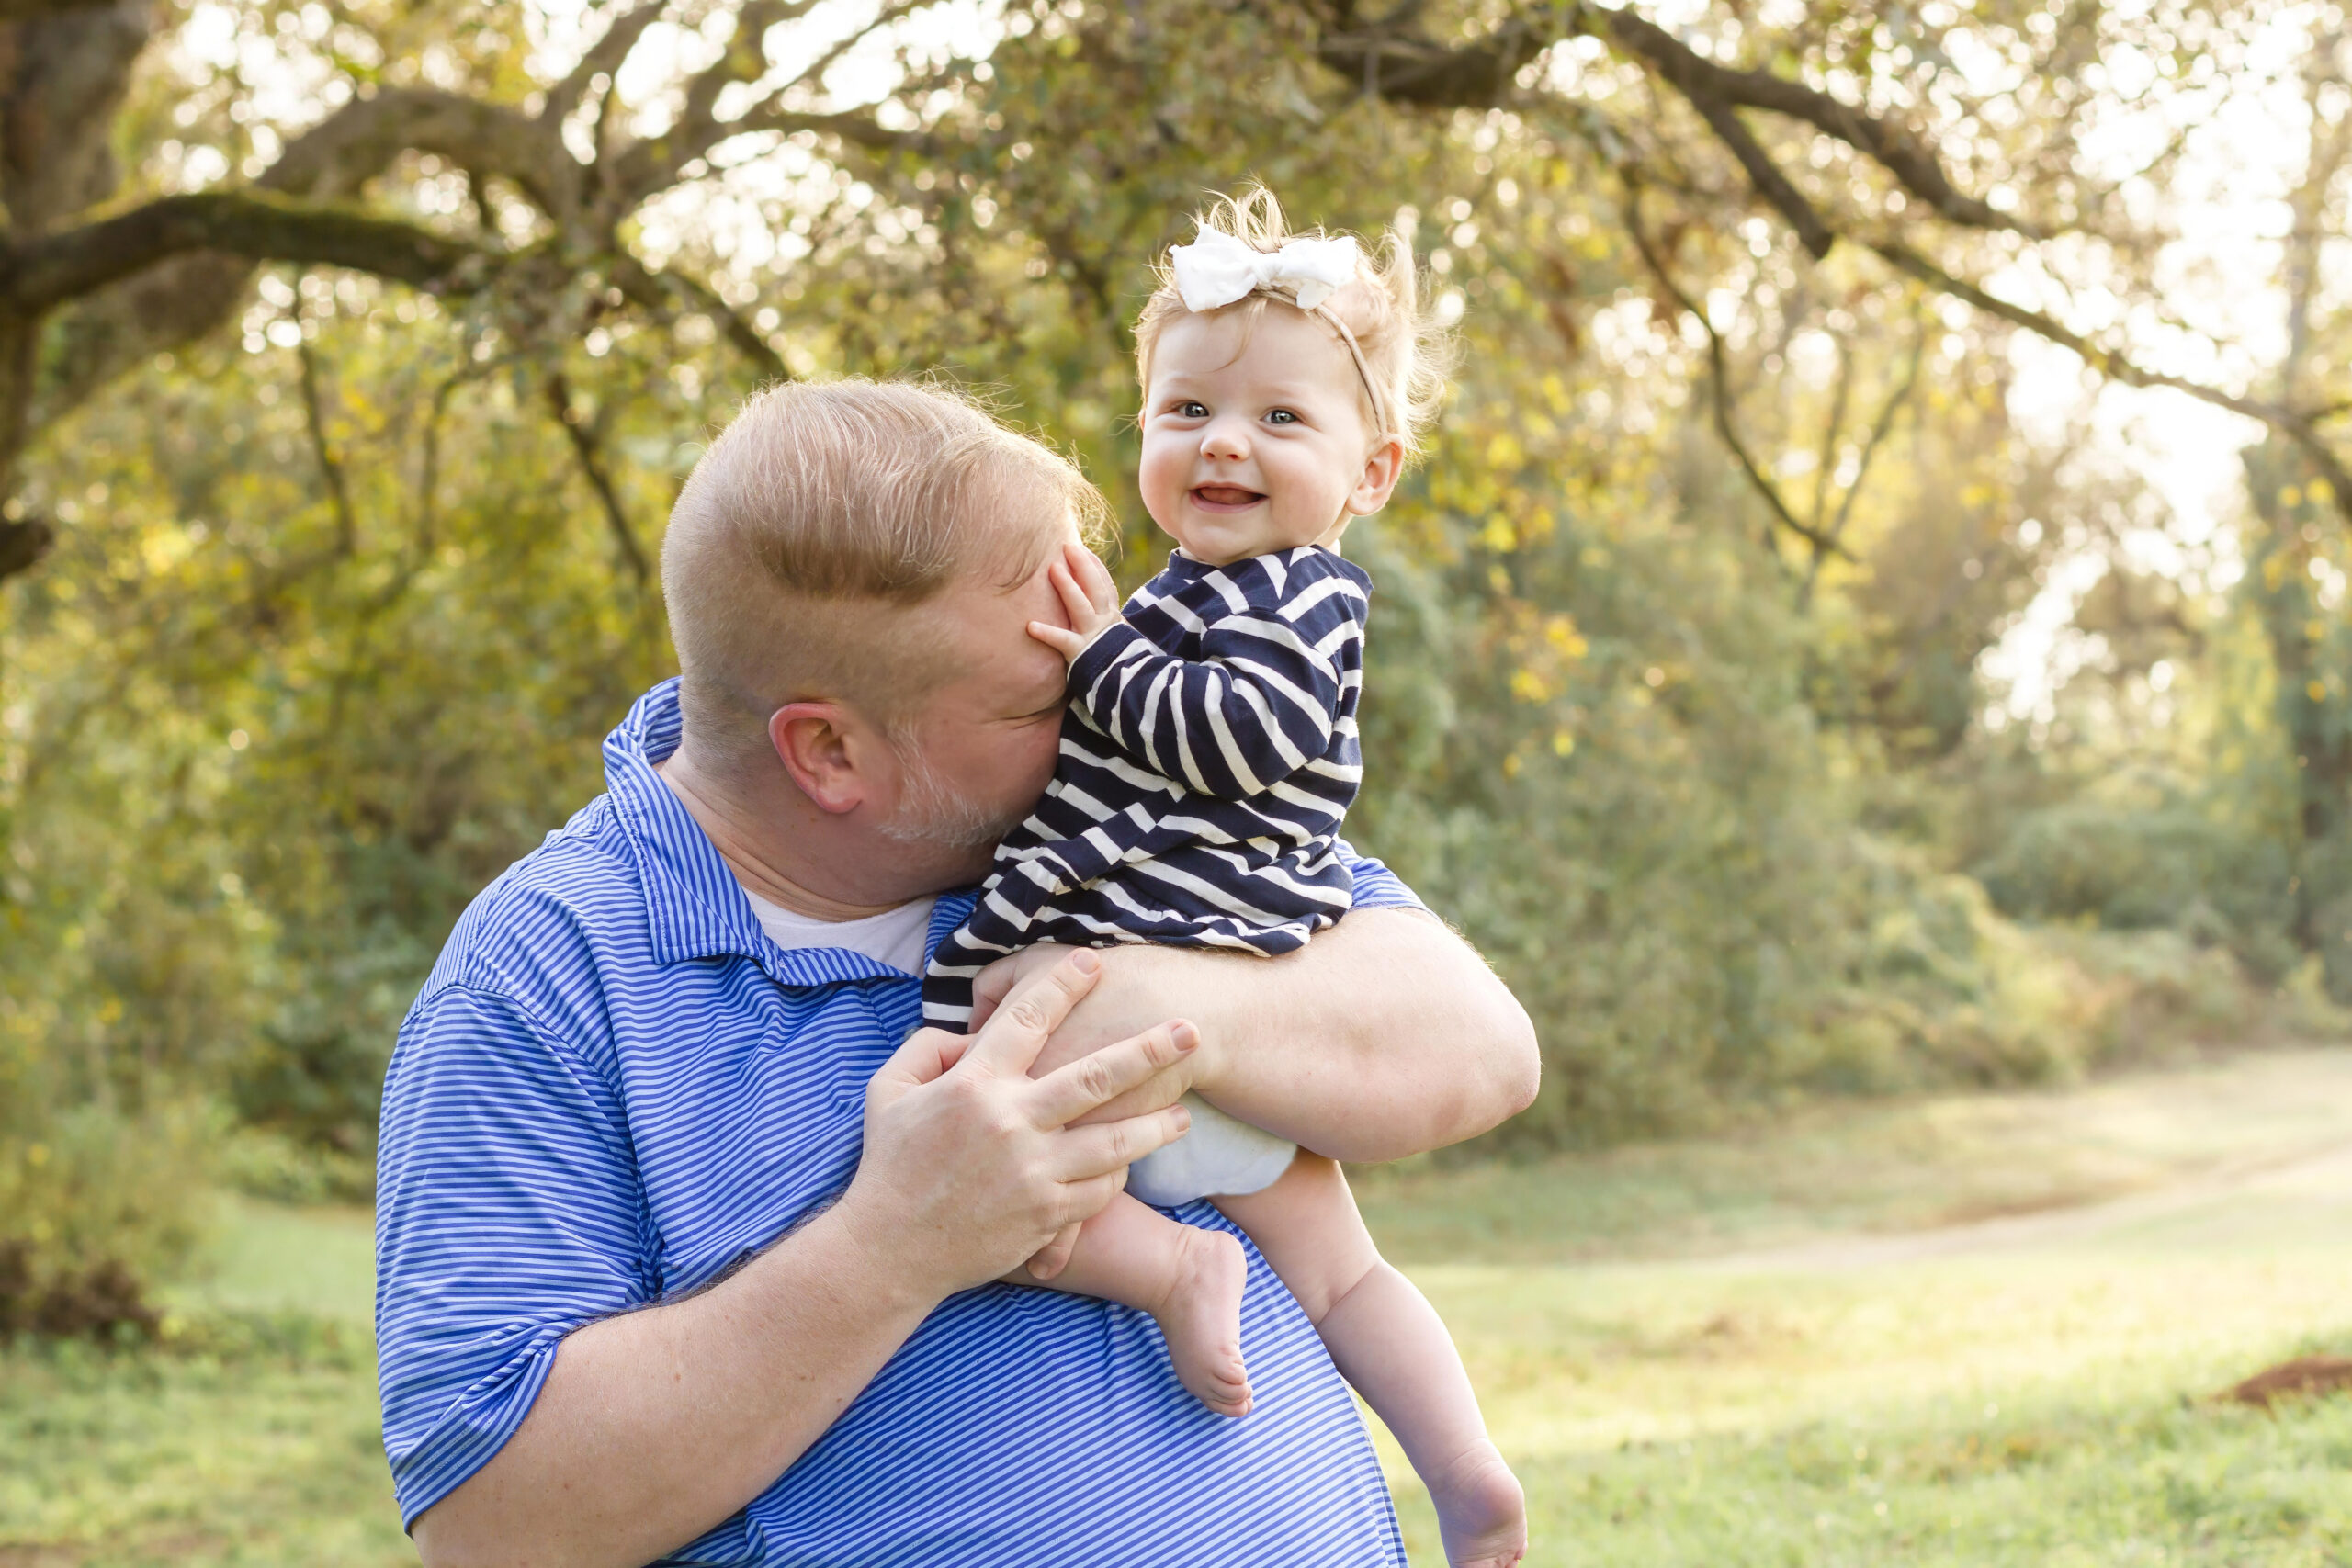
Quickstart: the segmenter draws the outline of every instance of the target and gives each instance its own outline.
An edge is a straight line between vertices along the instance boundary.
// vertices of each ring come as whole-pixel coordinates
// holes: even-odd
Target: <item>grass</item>
[[[1378,1173],[1363,1184],[1372,1222],[1454,1326],[1499,1439],[1531,1489],[1538,1564],[2341,1564],[2352,1562],[2352,1398],[2252,1412],[2208,1397],[2261,1366],[2307,1349],[2352,1350],[2352,1052],[2300,1052],[2053,1093],[1815,1111],[1736,1136],[1517,1167]],[[377,1433],[368,1341],[368,1244],[364,1214],[236,1203],[209,1270],[173,1297],[185,1328],[175,1352],[115,1356],[72,1346],[0,1353],[0,1565],[374,1563],[413,1562],[393,1517]],[[1425,1499],[1382,1435],[1416,1565],[1442,1563]],[[1990,1223],[1923,1232],[1921,1224],[1985,1216]]]
[[[125,1354],[70,1342],[0,1352],[0,1568],[142,1568],[146,1565],[392,1564],[415,1562],[392,1507],[376,1409],[371,1336],[372,1238],[365,1213],[232,1202],[214,1249],[197,1276],[169,1294],[170,1350]]]
[[[2303,1403],[2266,1416],[2209,1397],[2267,1364],[2313,1349],[2352,1350],[2352,1053],[2299,1053],[2049,1096],[2004,1096],[1810,1117],[1784,1133],[1510,1169],[1419,1174],[1367,1184],[1366,1212],[1455,1329],[1498,1440],[1530,1488],[1536,1564],[2346,1564],[2352,1551],[2352,1399]],[[1383,1437],[1416,1564],[1442,1562],[1426,1499]],[[1896,1232],[1910,1219],[2011,1215],[1925,1235]],[[1637,1263],[1597,1260],[1612,1252],[1668,1256]],[[2064,1210],[2065,1197],[2108,1197],[2105,1205]],[[1434,1221],[1451,1203],[1464,1224],[1452,1233]],[[1515,1262],[1459,1261],[1483,1250]]]

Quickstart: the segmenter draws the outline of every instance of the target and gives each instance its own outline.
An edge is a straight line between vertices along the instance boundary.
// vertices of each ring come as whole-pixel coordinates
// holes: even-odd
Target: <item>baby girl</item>
[[[970,1026],[974,978],[989,963],[1032,943],[1160,942],[1271,956],[1298,948],[1350,908],[1352,881],[1334,844],[1362,777],[1356,716],[1370,579],[1339,549],[1348,525],[1384,507],[1442,389],[1431,329],[1419,314],[1410,247],[1393,232],[1377,265],[1349,238],[1289,238],[1272,196],[1258,189],[1202,217],[1196,243],[1177,248],[1136,330],[1142,399],[1140,492],[1154,521],[1178,543],[1168,567],[1121,607],[1102,563],[1074,544],[1050,571],[1070,623],[1028,628],[1069,659],[1071,704],[1055,780],[1032,817],[1001,845],[971,920],[939,944],[925,980],[925,1021],[958,1031]],[[1181,1224],[1157,1209],[1207,1198],[1247,1235],[1312,1318],[1337,1367],[1392,1429],[1431,1494],[1454,1568],[1515,1563],[1527,1540],[1521,1490],[1487,1433],[1471,1385],[1442,1322],[1416,1289],[1377,1254],[1338,1166],[1193,1100],[1188,1135],[1132,1167],[1127,1191],[1085,1225],[1055,1287],[1132,1305],[1156,1317],[1182,1384],[1215,1411],[1240,1417],[1252,1404],[1238,1328],[1246,1258],[1231,1234]]]

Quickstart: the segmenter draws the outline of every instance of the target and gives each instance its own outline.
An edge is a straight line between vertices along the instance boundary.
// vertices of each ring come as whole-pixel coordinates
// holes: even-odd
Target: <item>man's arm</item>
[[[1104,978],[1047,1045],[1039,1067],[1057,1066],[1134,1032],[1141,1021],[1182,1016],[1200,1027],[1203,1047],[1180,1074],[1204,1098],[1239,1119],[1342,1161],[1377,1162],[1443,1146],[1488,1130],[1532,1102],[1540,1078],[1540,1056],[1528,1015],[1475,951],[1428,913],[1411,908],[1359,908],[1295,953],[1271,958],[1134,944],[1102,950]],[[1063,950],[1042,946],[1006,961],[982,978],[990,990],[1048,964]],[[1105,1106],[1106,1116],[1160,1100],[1139,1098]]]
[[[1069,1123],[1179,1065],[1198,1040],[1190,1029],[1162,1025],[1066,1068],[1030,1077],[1039,1047],[1101,973],[1090,953],[1028,982],[973,1039],[924,1031],[913,1035],[869,1086],[861,1168],[841,1201],[721,1283],[684,1300],[594,1322],[565,1337],[527,1415],[492,1459],[416,1518],[413,1537],[426,1564],[642,1564],[715,1528],[774,1482],[824,1431],[941,1299],[1005,1273],[1062,1227],[1097,1213],[1120,1188],[1123,1165],[1182,1134],[1182,1107],[1077,1127]]]

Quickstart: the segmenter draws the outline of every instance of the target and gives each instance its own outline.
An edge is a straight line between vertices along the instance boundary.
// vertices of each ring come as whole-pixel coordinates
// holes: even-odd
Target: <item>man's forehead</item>
[[[948,584],[929,604],[936,630],[947,643],[945,682],[950,686],[980,680],[993,686],[1060,684],[1063,662],[1057,653],[1028,634],[1031,620],[1064,618],[1048,573],[1064,539],[1057,536],[1040,549],[1034,566],[1013,581],[987,570],[966,572]],[[1075,524],[1069,524],[1066,541],[1079,540]]]

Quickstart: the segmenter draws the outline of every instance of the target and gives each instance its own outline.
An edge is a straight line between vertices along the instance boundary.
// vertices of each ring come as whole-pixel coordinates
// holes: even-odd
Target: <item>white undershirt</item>
[[[746,897],[767,936],[781,949],[838,948],[854,951],[909,975],[922,974],[929,923],[936,898],[924,897],[874,916],[839,922],[818,919],[789,910],[746,889]]]

